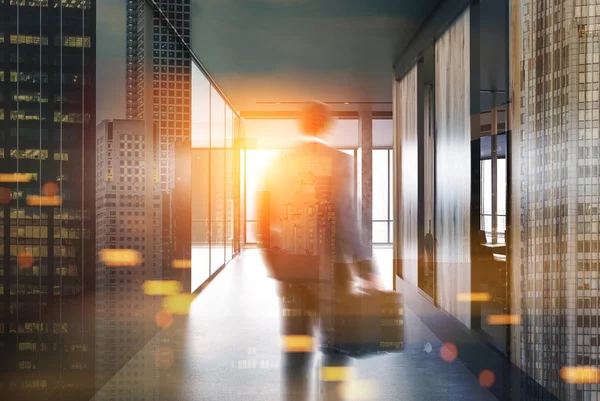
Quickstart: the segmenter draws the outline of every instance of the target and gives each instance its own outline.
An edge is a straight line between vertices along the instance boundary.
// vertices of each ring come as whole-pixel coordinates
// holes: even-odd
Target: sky
[[[125,44],[126,1],[122,0],[102,0],[97,2],[97,101],[97,124],[106,119],[114,119],[125,118],[125,59],[126,55]]]

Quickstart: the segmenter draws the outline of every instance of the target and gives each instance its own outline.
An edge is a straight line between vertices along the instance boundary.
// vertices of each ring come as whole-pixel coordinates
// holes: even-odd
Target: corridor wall
[[[417,121],[418,117],[417,102],[417,67],[415,66],[400,82],[394,82],[393,106],[394,110],[394,170],[398,176],[393,189],[395,198],[394,204],[398,206],[394,208],[394,259],[397,270],[406,282],[417,287],[418,283],[418,136]]]
[[[435,66],[436,81],[435,102],[436,128],[436,208],[435,229],[438,243],[436,252],[437,266],[437,298],[439,305],[470,328],[470,302],[459,302],[457,298],[460,293],[470,293],[471,282],[470,259],[470,150],[471,146],[470,109],[470,13],[468,8],[435,44],[436,61]]]

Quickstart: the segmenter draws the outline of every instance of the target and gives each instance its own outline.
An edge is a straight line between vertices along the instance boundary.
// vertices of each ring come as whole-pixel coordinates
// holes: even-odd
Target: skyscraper
[[[130,255],[138,253],[140,262],[111,264],[99,257],[97,264],[96,325],[96,373],[99,392],[96,396],[96,401],[136,398],[143,400],[158,399],[154,386],[158,381],[158,372],[153,359],[139,358],[123,368],[124,364],[140,350],[156,334],[155,316],[160,306],[160,299],[144,295],[142,284],[146,281],[159,279],[162,275],[160,246],[161,218],[161,196],[153,177],[154,156],[152,138],[147,138],[144,121],[136,120],[102,121],[97,128],[96,143],[96,179],[97,251],[100,256],[112,250],[125,259]],[[128,371],[114,378],[103,388],[106,380],[122,368]]]
[[[88,0],[0,0],[0,156],[1,189],[0,226],[1,255],[0,278],[0,388],[5,399],[49,399],[72,400],[89,398],[93,389],[94,271],[95,266],[93,209],[94,201],[95,54],[95,3]]]
[[[176,141],[190,141],[191,129],[191,61],[189,52],[182,43],[190,43],[190,0],[127,0],[127,56],[126,77],[127,95],[127,119],[142,119],[152,124],[155,137],[155,150],[158,163],[156,173],[162,194],[162,236],[165,240],[162,245],[163,265],[168,267],[173,257],[170,241],[176,234],[173,230],[173,210],[178,209],[172,196],[174,185],[174,158]]]
[[[189,44],[190,34],[190,0],[159,0],[155,2],[162,12],[152,8],[145,0],[127,0],[127,119],[151,119],[155,125],[160,164],[159,177],[162,191],[168,191],[173,187],[170,178],[172,161],[170,144],[177,140],[185,140],[190,138],[190,90],[191,64],[189,52],[183,47],[182,40]],[[148,104],[144,97],[145,89],[152,90],[152,104]],[[150,60],[144,50],[152,48],[152,56]],[[177,29],[179,39],[169,24]],[[152,74],[145,75],[147,69],[152,69]],[[152,76],[151,82],[143,77]]]
[[[521,57],[520,95],[521,99],[521,131],[519,137],[520,176],[521,226],[514,234],[520,243],[519,277],[514,277],[520,284],[520,305],[524,317],[520,330],[520,363],[523,369],[562,400],[595,400],[600,394],[597,384],[567,384],[559,375],[564,366],[595,365],[599,362],[598,348],[600,320],[597,315],[600,309],[598,277],[598,225],[600,156],[599,149],[599,92],[600,42],[596,23],[600,10],[600,2],[596,0],[571,0],[556,2],[524,0],[521,5],[522,53],[514,56]]]

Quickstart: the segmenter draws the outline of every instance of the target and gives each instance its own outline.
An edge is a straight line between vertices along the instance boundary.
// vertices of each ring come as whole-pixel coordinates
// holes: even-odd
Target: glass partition
[[[192,69],[192,258],[191,291],[195,290],[222,266],[234,256],[234,213],[236,205],[233,188],[235,168],[234,152],[234,125],[238,117],[195,64]]]
[[[225,102],[214,88],[211,88],[210,127],[211,132],[210,141],[211,146],[209,159],[210,161],[210,222],[209,226],[210,234],[210,264],[211,274],[225,263],[225,178]]]
[[[225,241],[225,255],[226,259],[232,258],[233,253],[234,230],[233,227],[234,223],[233,219],[234,215],[234,196],[233,192],[234,178],[234,171],[233,126],[234,122],[233,113],[230,107],[226,105],[225,112],[225,145],[224,149],[225,169],[224,183],[225,187],[225,197],[224,201],[225,215],[225,225],[224,229]]]
[[[193,291],[201,285],[210,275],[209,208],[209,184],[210,180],[209,169],[210,129],[210,84],[197,67],[193,65],[192,72],[192,171],[193,176],[192,183],[192,257],[191,290]]]

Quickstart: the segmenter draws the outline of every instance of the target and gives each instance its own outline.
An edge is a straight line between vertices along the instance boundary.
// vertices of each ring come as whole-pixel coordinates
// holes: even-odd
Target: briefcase
[[[400,352],[404,349],[403,316],[402,295],[398,293],[373,290],[369,290],[362,293],[349,293],[336,296],[333,319],[333,329],[328,338],[326,348],[355,357],[362,357],[380,353]]]

